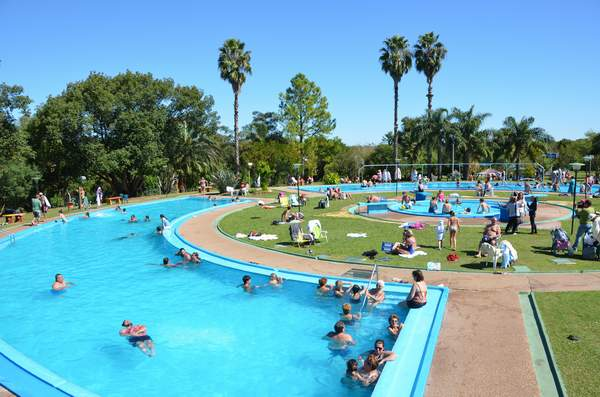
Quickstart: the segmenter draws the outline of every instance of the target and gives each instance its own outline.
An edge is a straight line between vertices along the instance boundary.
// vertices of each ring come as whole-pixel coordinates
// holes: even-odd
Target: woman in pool
[[[323,277],[318,280],[318,285],[316,290],[317,294],[322,295],[327,295],[333,289],[328,285],[327,284],[327,278]]]
[[[175,255],[175,256],[179,256],[183,259],[182,263],[185,264],[191,261],[192,260],[191,256],[184,248],[180,248],[176,254]]]
[[[360,302],[361,298],[365,291],[364,288],[356,284],[354,284],[348,291],[348,293],[350,297],[350,301],[354,303],[356,303]]]
[[[399,317],[395,314],[393,314],[389,316],[388,321],[389,327],[388,325],[388,330],[391,336],[395,339],[398,337],[400,332],[403,328],[404,324],[400,322]]]
[[[380,374],[378,368],[378,362],[376,357],[374,354],[370,354],[364,362],[363,366],[359,372],[363,379],[361,381],[363,386],[368,386],[375,383],[378,379]]]
[[[333,290],[334,294],[335,297],[340,298],[344,297],[345,293],[346,295],[347,290],[348,289],[344,288],[344,284],[343,281],[339,280],[338,279],[335,283]]]
[[[154,345],[151,337],[147,334],[146,325],[135,325],[129,320],[125,320],[121,323],[123,328],[119,331],[120,336],[126,337],[131,345],[139,348],[142,352],[150,357],[154,356],[155,352],[154,349]]]
[[[448,229],[450,236],[450,246],[451,250],[456,250],[457,248],[457,234],[460,229],[460,221],[459,219],[453,211],[450,212],[450,217],[448,220]]]
[[[477,213],[479,214],[484,213],[488,213],[490,212],[490,208],[484,198],[480,198],[480,202],[478,207],[477,209]]]
[[[406,300],[399,304],[404,304],[411,309],[423,307],[427,301],[427,286],[424,280],[424,276],[421,270],[413,270],[412,275],[414,282],[409,294]]]
[[[415,252],[417,245],[416,239],[411,231],[407,229],[404,232],[404,239],[402,243],[396,241],[392,247],[391,252],[398,255],[402,254],[406,254],[411,255]]]
[[[242,287],[245,293],[246,292],[251,293],[254,289],[258,288],[257,286],[253,286],[251,283],[251,277],[248,275],[244,275],[242,279],[242,284],[237,287]]]
[[[452,210],[452,206],[447,198],[444,202],[442,209],[442,213],[445,214],[449,214]]]
[[[384,289],[385,284],[383,280],[378,280],[375,287],[365,292],[368,300],[369,305],[375,306],[383,302],[385,298],[385,294]]]
[[[194,263],[195,264],[199,264],[201,261],[200,257],[198,252],[195,252],[191,254],[190,258],[190,262]]]
[[[129,223],[137,223],[138,221],[137,217],[135,215],[131,215],[130,220],[129,218]]]

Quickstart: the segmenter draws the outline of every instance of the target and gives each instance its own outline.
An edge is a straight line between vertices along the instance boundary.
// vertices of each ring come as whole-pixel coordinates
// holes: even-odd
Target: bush
[[[340,182],[340,176],[335,172],[329,172],[325,174],[323,180],[324,184],[329,184],[333,185],[341,183]]]
[[[269,191],[268,190],[268,184],[266,180],[262,180],[261,183],[261,188],[263,192]]]
[[[231,170],[225,169],[220,169],[215,172],[211,177],[212,183],[216,186],[220,193],[225,193],[228,186],[234,187],[238,185],[239,180]]]

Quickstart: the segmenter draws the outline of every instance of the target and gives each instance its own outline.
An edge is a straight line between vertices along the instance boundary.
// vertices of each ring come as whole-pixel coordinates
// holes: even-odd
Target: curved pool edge
[[[405,330],[415,329],[414,332],[407,332],[401,333],[393,347],[393,351],[397,353],[398,359],[386,365],[372,395],[378,397],[396,396],[401,397],[412,397],[424,395],[425,389],[445,311],[447,301],[450,290],[446,287],[430,285],[428,289],[428,304],[420,309],[409,309],[405,322]],[[315,284],[322,275],[285,269],[281,269],[248,262],[229,257],[210,251],[187,240],[180,234],[179,230],[188,220],[215,209],[248,202],[251,200],[243,200],[237,203],[226,203],[218,206],[189,213],[173,220],[169,231],[162,236],[175,248],[184,248],[201,253],[202,259],[214,264],[234,269],[267,276],[271,273],[275,272],[287,279],[297,281]],[[409,295],[411,284],[386,283],[386,291],[393,294]],[[344,277],[328,277],[331,281],[340,280],[366,285],[367,281]],[[415,357],[419,357],[418,365],[415,365]],[[426,329],[427,333],[416,331]]]

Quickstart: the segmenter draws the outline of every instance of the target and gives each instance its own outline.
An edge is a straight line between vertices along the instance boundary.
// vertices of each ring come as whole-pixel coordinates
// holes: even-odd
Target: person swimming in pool
[[[342,298],[346,294],[347,290],[344,286],[344,282],[341,280],[337,280],[335,283],[333,290],[334,294],[334,297],[338,298]]]
[[[75,284],[71,282],[67,282],[62,274],[59,273],[55,275],[55,280],[53,284],[52,285],[52,290],[57,291],[61,291],[75,285]]]
[[[90,214],[87,210],[82,217],[84,219],[88,219],[90,218]]]
[[[137,217],[135,215],[131,215],[130,220],[129,218],[129,223],[137,223],[138,221]]]
[[[368,300],[368,305],[375,306],[379,304],[384,301],[385,297],[384,288],[385,284],[383,280],[378,280],[375,287],[365,292]]]
[[[244,275],[242,279],[242,284],[241,284],[237,287],[242,287],[244,291],[250,293],[254,291],[259,286],[253,286],[251,282],[252,278],[248,275]]]
[[[361,298],[361,297],[365,292],[365,291],[364,287],[354,284],[348,291],[348,293],[350,297],[350,301],[356,303],[360,302]]]
[[[199,264],[201,261],[200,257],[198,252],[195,252],[191,254],[190,258],[190,262],[194,263],[195,264]]]
[[[176,267],[177,267],[177,264],[175,264],[171,263],[168,257],[164,257],[162,262],[162,266],[169,268]]]
[[[180,263],[185,264],[186,264],[192,260],[191,256],[184,248],[180,248],[175,255],[175,256],[179,256],[182,257],[183,261]]]
[[[275,287],[281,287],[283,284],[284,279],[280,276],[279,276],[275,273],[271,273],[270,276],[268,284]]]
[[[343,321],[337,321],[334,326],[334,331],[331,331],[326,334],[325,338],[330,341],[329,346],[330,350],[343,350],[347,349],[351,345],[355,345],[356,343],[350,334],[345,333],[345,329],[346,327]]]
[[[128,342],[133,346],[138,348],[145,354],[152,358],[155,355],[154,344],[151,337],[147,334],[147,330],[145,325],[135,325],[129,320],[125,320],[121,323],[123,328],[119,331],[119,335],[127,338]]]
[[[348,303],[344,303],[342,306],[342,312],[340,315],[340,320],[346,323],[350,324],[354,323],[354,321],[360,320],[361,316],[359,312],[359,314],[353,314],[351,313],[352,305]]]
[[[151,220],[149,216],[147,214],[144,218],[144,222],[150,222]]]
[[[316,292],[320,295],[327,295],[332,290],[331,286],[327,285],[327,278],[323,277],[318,280],[318,284]]]

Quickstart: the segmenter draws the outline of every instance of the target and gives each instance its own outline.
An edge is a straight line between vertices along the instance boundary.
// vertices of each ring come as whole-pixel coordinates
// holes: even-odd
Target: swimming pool
[[[489,206],[489,212],[481,213],[477,212],[479,205],[479,200],[462,200],[461,204],[456,204],[456,199],[450,199],[449,201],[452,206],[452,211],[454,211],[457,217],[462,218],[500,218],[500,207],[499,202],[492,200],[486,200],[486,202]],[[409,215],[437,217],[450,217],[450,215],[442,213],[443,203],[438,202],[436,213],[429,213],[429,207],[430,203],[427,199],[420,201],[416,201],[411,208],[404,208],[400,203],[388,204],[387,209],[390,211]]]
[[[51,223],[18,235],[16,243],[0,242],[0,284],[3,300],[0,311],[3,321],[0,338],[22,353],[70,382],[103,396],[151,395],[320,395],[323,391],[348,396],[369,395],[373,389],[348,390],[339,383],[345,367],[345,357],[332,353],[321,338],[337,320],[341,302],[332,298],[321,298],[314,295],[315,276],[281,271],[288,280],[282,289],[264,288],[249,296],[236,287],[245,272],[252,271],[255,284],[263,284],[272,270],[202,252],[203,262],[199,267],[166,269],[158,265],[163,255],[174,259],[175,246],[187,245],[176,232],[178,225],[199,211],[209,210],[215,203],[195,197],[128,207],[128,215],[123,215],[111,210],[93,213],[91,219],[71,219],[68,224]],[[359,342],[349,355],[355,356],[370,348],[376,336],[383,336],[389,349],[393,343],[384,333],[388,314],[395,312],[406,321],[406,329],[393,347],[401,357],[386,368],[373,395],[385,395],[400,383],[405,389],[399,395],[422,395],[447,296],[447,289],[431,287],[428,305],[423,309],[407,312],[394,305],[408,293],[407,285],[391,286],[385,303],[367,315],[364,321],[348,330]],[[156,344],[157,355],[150,360],[118,336],[121,321],[126,318],[146,325]],[[77,285],[59,296],[48,291],[55,272],[60,272]],[[160,212],[176,220],[166,239],[153,233]],[[0,382],[21,395],[33,395],[29,386],[3,373]],[[65,395],[87,395],[58,378],[49,382],[68,390]],[[140,218],[148,214],[154,222],[128,224],[128,216],[134,213]]]
[[[326,185],[305,185],[300,187],[300,190],[312,192],[325,192],[327,188],[331,187],[333,188],[340,187],[342,191],[354,193],[389,192],[396,191],[396,183],[380,183],[371,187],[362,187],[361,184],[356,183],[354,184]],[[424,189],[431,190],[474,190],[477,182],[461,182],[458,187],[455,182],[449,181],[447,182],[429,182]],[[494,190],[505,191],[523,191],[524,187],[522,183],[508,182],[496,182],[492,184]],[[397,188],[399,192],[405,191],[412,192],[417,189],[417,184],[413,182],[399,182]],[[535,189],[532,184],[532,192],[551,192],[550,187],[546,186],[539,189]],[[568,184],[558,186],[561,193],[566,193],[568,190]],[[600,191],[600,185],[595,185],[591,188],[593,193]],[[289,189],[295,189],[296,187],[290,185]]]

